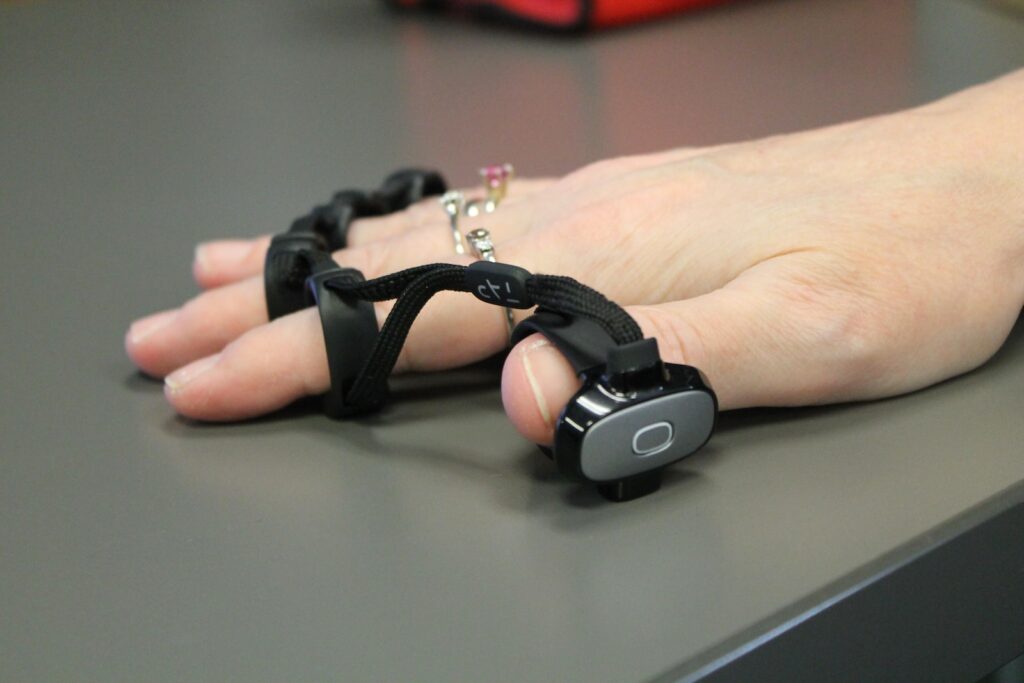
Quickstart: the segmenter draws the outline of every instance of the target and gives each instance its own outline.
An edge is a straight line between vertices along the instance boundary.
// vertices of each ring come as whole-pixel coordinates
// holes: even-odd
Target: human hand
[[[990,357],[1004,341],[1024,304],[1024,133],[1018,119],[1024,100],[1024,76],[1019,73],[919,109],[798,134],[708,149],[687,149],[600,162],[555,181],[518,181],[498,211],[462,225],[490,230],[499,259],[537,272],[570,275],[626,306],[648,336],[657,337],[665,361],[696,365],[710,378],[723,409],[757,405],[798,405],[873,398],[906,392],[974,368]],[[279,408],[302,396],[328,389],[325,349],[316,310],[301,311],[268,324],[260,275],[268,239],[208,243],[198,250],[193,272],[206,291],[179,309],[135,322],[126,339],[128,353],[144,372],[166,376],[166,396],[181,414],[204,420],[237,420]],[[502,311],[461,294],[443,294],[431,301],[413,328],[396,370],[437,370],[473,362],[501,350],[507,337]],[[452,254],[447,219],[434,200],[393,216],[357,221],[351,231],[351,247],[334,254],[339,263],[362,270],[368,278],[431,261],[469,262]],[[527,439],[550,443],[558,413],[579,383],[554,347],[536,335],[521,342],[507,357],[501,392],[510,418]],[[379,305],[381,321],[390,305]]]

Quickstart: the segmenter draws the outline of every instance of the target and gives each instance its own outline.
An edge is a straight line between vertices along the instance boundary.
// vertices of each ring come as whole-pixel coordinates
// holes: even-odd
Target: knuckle
[[[405,211],[406,219],[409,225],[414,228],[426,226],[443,218],[444,214],[436,197],[427,197],[409,206]]]
[[[618,172],[622,166],[622,162],[618,159],[612,158],[589,163],[563,177],[562,183],[572,185],[580,185],[603,179]]]
[[[377,277],[386,273],[388,264],[390,249],[390,244],[386,241],[368,243],[360,248],[361,258],[361,265],[355,266],[364,273],[367,278]]]
[[[238,362],[244,360],[252,339],[257,330],[249,330],[226,343],[220,353],[221,361],[226,368],[234,367]]]
[[[254,240],[246,258],[249,263],[255,266],[262,264],[266,257],[266,254],[269,249],[271,241],[271,236],[263,236]]]
[[[182,321],[189,327],[202,327],[207,316],[207,312],[210,307],[211,297],[215,294],[215,289],[214,292],[206,292],[192,298],[185,302],[180,309],[179,318]]]
[[[899,332],[890,321],[890,304],[874,295],[867,283],[868,276],[861,270],[837,260],[818,260],[814,267],[806,268],[783,279],[779,285],[782,304],[787,307],[786,323],[795,327],[796,351],[816,360],[817,371],[810,374],[818,377],[818,390],[811,393],[834,397],[853,397],[866,386],[878,384],[889,370],[894,342],[898,342]]]

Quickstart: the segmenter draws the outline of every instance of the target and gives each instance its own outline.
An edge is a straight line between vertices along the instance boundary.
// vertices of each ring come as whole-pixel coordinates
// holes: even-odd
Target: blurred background
[[[50,206],[33,211],[94,211],[96,221],[119,221],[177,233],[183,245],[219,236],[249,235],[275,231],[340,186],[374,186],[390,169],[411,163],[437,166],[457,183],[476,183],[475,169],[484,162],[510,160],[522,176],[560,175],[594,159],[684,145],[704,145],[779,133],[902,108],[998,75],[1024,63],[1019,20],[988,2],[952,0],[743,0],[646,24],[582,36],[559,36],[453,19],[429,13],[388,11],[378,0],[272,0],[255,6],[240,1],[160,4],[110,2],[15,2],[0,5],[0,134],[8,161],[0,191],[12,199],[35,187],[53,188]],[[142,253],[142,274],[169,255]],[[188,282],[187,268],[167,272],[179,288]],[[8,198],[7,211],[23,208]]]

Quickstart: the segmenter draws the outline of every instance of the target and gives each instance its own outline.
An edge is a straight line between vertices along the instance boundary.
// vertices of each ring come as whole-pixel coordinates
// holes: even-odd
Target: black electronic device
[[[514,343],[535,332],[546,336],[566,357],[582,379],[582,386],[558,417],[552,448],[544,448],[567,478],[596,484],[602,496],[614,501],[631,500],[658,490],[664,468],[694,453],[708,441],[715,427],[718,401],[709,383],[695,367],[662,362],[655,339],[643,337],[639,327],[626,311],[596,291],[568,277],[535,274],[510,264],[480,261],[467,266],[430,263],[367,281],[350,273],[310,278],[310,288],[317,291],[328,346],[334,380],[336,367],[348,367],[340,397],[332,386],[335,416],[378,408],[386,397],[387,380],[411,326],[420,310],[433,295],[444,290],[469,292],[488,304],[525,309],[537,306],[536,313],[518,324],[511,339]],[[349,303],[337,313],[352,321],[365,320],[366,338],[357,340],[330,332],[333,307],[322,303],[330,290]],[[395,304],[368,351],[372,325],[367,317],[353,314],[354,301],[381,301],[396,298]],[[342,363],[346,348],[351,348],[361,368],[357,377],[352,375],[353,362]]]
[[[518,325],[513,335],[513,343],[536,331],[546,337],[565,355],[582,380],[582,385],[557,418],[553,446],[543,450],[554,460],[560,472],[570,480],[592,482],[606,498],[616,501],[631,500],[659,489],[663,469],[700,449],[712,435],[717,415],[717,399],[706,378],[695,367],[662,362],[656,339],[649,338],[618,345],[597,325],[585,318],[566,316],[553,311],[540,311]]]

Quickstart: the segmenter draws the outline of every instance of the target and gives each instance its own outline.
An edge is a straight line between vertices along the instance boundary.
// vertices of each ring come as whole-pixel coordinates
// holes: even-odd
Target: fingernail
[[[165,385],[171,393],[175,393],[179,391],[186,385],[216,365],[220,358],[219,354],[212,356],[206,357],[189,364],[179,369],[165,377]]]
[[[132,323],[129,330],[129,336],[132,344],[136,345],[152,334],[165,327],[174,320],[178,312],[178,309],[174,309],[154,314],[138,320]]]
[[[521,347],[523,369],[536,403],[539,412],[547,428],[553,428],[553,421],[549,403],[538,378],[556,376],[560,369],[559,364],[564,362],[559,357],[559,353],[546,338],[542,338]]]
[[[253,246],[249,240],[219,240],[211,242],[201,243],[196,246],[195,253],[195,263],[200,270],[207,271],[211,264],[231,264],[242,260],[250,254]]]

